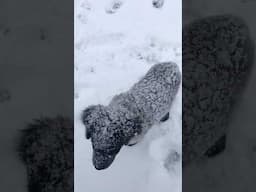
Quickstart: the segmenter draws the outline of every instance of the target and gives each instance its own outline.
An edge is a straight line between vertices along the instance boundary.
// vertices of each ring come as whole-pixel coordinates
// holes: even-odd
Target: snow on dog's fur
[[[128,91],[115,96],[109,104],[108,106],[98,105],[93,105],[88,107],[83,111],[82,120],[86,128],[86,138],[91,139],[93,150],[93,163],[96,169],[100,170],[108,168],[113,161],[123,145],[132,145],[137,143],[139,138],[141,138],[153,124],[162,120],[166,119],[173,100],[178,90],[181,80],[181,75],[177,65],[171,62],[167,62],[154,65],[143,78]]]

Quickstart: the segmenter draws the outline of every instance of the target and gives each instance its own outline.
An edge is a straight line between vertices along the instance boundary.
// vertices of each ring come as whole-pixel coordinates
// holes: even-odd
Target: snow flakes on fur
[[[93,150],[93,163],[95,168],[99,170],[108,168],[111,164],[123,145],[134,144],[138,143],[138,139],[142,137],[154,123],[159,122],[169,111],[173,100],[178,90],[181,80],[181,74],[176,64],[171,62],[167,62],[154,65],[140,81],[133,85],[131,89],[114,97],[111,101],[108,106],[98,105],[94,105],[90,106],[83,111],[82,120],[86,128],[86,138],[91,139]]]

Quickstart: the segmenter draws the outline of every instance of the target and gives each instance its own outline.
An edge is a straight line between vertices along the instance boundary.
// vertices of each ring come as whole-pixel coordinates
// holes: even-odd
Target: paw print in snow
[[[108,5],[105,9],[106,13],[111,14],[117,13],[115,12],[123,5],[123,1],[118,0],[114,0],[109,4],[111,5]]]
[[[168,155],[164,162],[164,167],[168,170],[170,171],[171,170],[171,166],[175,163],[179,162],[181,157],[180,158],[180,154],[176,151],[171,150]]]
[[[155,8],[162,8],[164,4],[164,0],[153,0],[152,3]]]

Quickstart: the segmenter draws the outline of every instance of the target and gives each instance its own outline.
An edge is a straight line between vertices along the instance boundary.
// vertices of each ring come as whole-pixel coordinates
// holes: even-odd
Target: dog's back
[[[167,63],[162,63],[154,65],[142,79],[131,88],[129,92],[132,94],[139,109],[145,116],[145,120],[153,123],[160,120],[165,114],[169,112],[172,102],[174,98],[177,93],[181,79],[181,75],[178,67],[175,63],[169,62],[165,62]]]

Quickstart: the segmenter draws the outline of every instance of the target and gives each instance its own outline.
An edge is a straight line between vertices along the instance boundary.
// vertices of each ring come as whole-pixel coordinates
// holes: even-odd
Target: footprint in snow
[[[107,6],[105,9],[106,13],[111,14],[117,13],[115,12],[123,5],[123,1],[119,0],[114,0],[108,5]]]
[[[152,3],[155,8],[162,8],[164,4],[164,0],[153,0]]]

